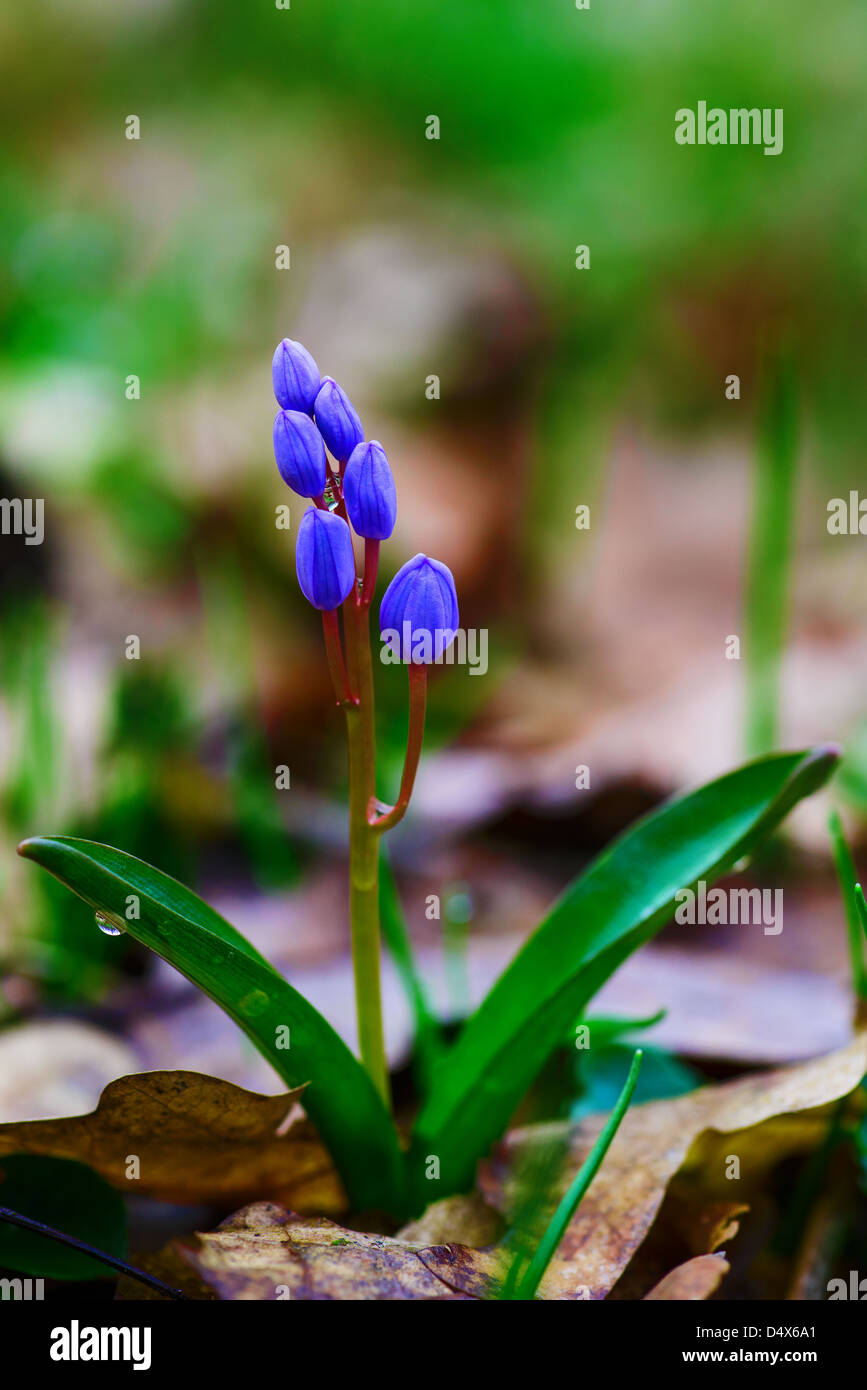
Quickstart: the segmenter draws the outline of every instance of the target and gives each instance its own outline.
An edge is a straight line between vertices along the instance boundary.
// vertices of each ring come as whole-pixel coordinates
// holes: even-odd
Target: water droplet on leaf
[[[124,929],[108,918],[108,916],[101,912],[95,913],[95,922],[101,932],[112,937],[124,934]]]

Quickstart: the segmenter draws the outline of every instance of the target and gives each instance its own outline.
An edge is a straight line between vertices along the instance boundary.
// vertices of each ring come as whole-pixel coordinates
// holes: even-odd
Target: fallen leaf
[[[746,1204],[738,1199],[780,1158],[817,1144],[829,1104],[855,1089],[867,1068],[867,1034],[859,1034],[845,1049],[807,1063],[634,1108],[628,1115],[542,1280],[538,1296],[544,1299],[604,1298],[609,1294],[650,1232],[675,1175],[679,1178],[668,1206],[670,1224],[696,1253],[656,1280],[648,1296],[661,1300],[708,1298],[730,1266],[712,1250],[733,1237]],[[542,1125],[510,1133],[481,1173],[481,1192],[438,1203],[394,1237],[350,1230],[321,1217],[308,1219],[272,1202],[253,1203],[226,1220],[218,1229],[175,1244],[176,1251],[221,1298],[249,1300],[342,1300],[489,1299],[497,1297],[506,1271],[506,1246],[471,1244],[488,1239],[495,1228],[488,1207],[508,1211],[513,1173],[528,1146],[565,1138],[570,1156],[561,1180],[565,1188],[587,1154],[606,1117],[595,1116],[576,1126]],[[726,1167],[732,1152],[743,1160],[747,1174],[734,1191]],[[707,1182],[706,1164],[714,1170]]]
[[[632,1301],[649,1297],[651,1291],[670,1272],[699,1256],[722,1253],[739,1232],[740,1218],[752,1209],[746,1203],[709,1198],[699,1182],[685,1182],[677,1174],[669,1186],[656,1217],[646,1237],[608,1297],[621,1301]]]
[[[0,1124],[0,1154],[30,1152],[80,1160],[121,1190],[170,1202],[235,1204],[261,1195],[293,1203],[300,1211],[338,1212],[346,1208],[345,1198],[330,1159],[297,1104],[303,1088],[274,1096],[261,1096],[215,1078],[181,1070],[140,1073],[113,1080],[103,1091],[95,1112],[72,1117]],[[138,1176],[128,1176],[132,1156],[138,1157]]]
[[[749,1211],[749,1205],[742,1202],[708,1200],[706,1194],[700,1196],[676,1181],[667,1192],[665,1205],[668,1209],[668,1223],[681,1237],[693,1255],[716,1253],[720,1247],[733,1239],[738,1232],[740,1216]]]
[[[261,1202],[242,1209],[211,1232],[197,1234],[195,1243],[175,1242],[175,1250],[222,1299],[237,1300],[396,1301],[441,1299],[462,1300],[490,1296],[495,1286],[478,1266],[492,1262],[466,1246],[425,1247],[399,1239],[353,1231],[323,1218],[304,1218],[273,1203]]]
[[[716,1254],[704,1254],[693,1258],[672,1270],[645,1296],[645,1300],[676,1301],[697,1301],[707,1299],[717,1288],[730,1267],[723,1256]]]
[[[493,1244],[503,1232],[504,1223],[501,1215],[486,1203],[479,1192],[444,1198],[428,1206],[420,1218],[406,1225],[396,1233],[396,1239],[421,1245],[437,1245],[456,1242],[475,1248],[482,1248]]]

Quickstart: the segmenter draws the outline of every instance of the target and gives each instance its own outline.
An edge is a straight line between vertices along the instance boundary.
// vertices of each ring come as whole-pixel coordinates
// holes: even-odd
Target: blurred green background
[[[22,979],[63,995],[99,990],[112,951],[76,904],[16,862],[13,844],[24,834],[65,831],[115,843],[206,890],[215,883],[255,894],[290,890],[342,841],[343,754],[315,620],[294,583],[294,534],[302,506],[282,489],[271,456],[270,356],[281,336],[301,339],[345,388],[392,460],[399,496],[398,528],[383,557],[386,575],[419,549],[446,560],[457,576],[464,623],[490,630],[491,672],[444,671],[432,699],[429,747],[453,750],[415,816],[440,826],[452,787],[459,833],[523,800],[567,805],[589,737],[599,776],[661,792],[729,765],[742,751],[741,676],[722,661],[723,637],[738,630],[752,466],[766,364],[784,350],[797,382],[798,434],[791,639],[794,664],[783,671],[782,742],[839,736],[851,751],[844,784],[853,808],[865,804],[863,541],[826,534],[826,500],[863,483],[867,11],[854,2],[625,0],[577,11],[570,0],[294,0],[286,11],[265,0],[31,0],[0,15],[0,314],[0,493],[46,498],[45,544],[0,537],[1,949]],[[676,145],[674,111],[697,104],[784,108],[784,152]],[[388,669],[378,672],[383,794],[395,786],[404,728],[404,684]],[[276,764],[291,767],[292,793],[273,791]],[[292,532],[274,527],[274,507],[292,504]],[[576,504],[592,505],[590,533],[575,531]],[[741,400],[724,398],[727,374],[740,375]],[[576,245],[590,246],[590,269],[575,269]],[[140,117],[140,140],[125,139],[127,116]],[[125,658],[128,636],[141,638],[141,660]],[[274,267],[278,246],[290,247],[290,269]],[[425,138],[428,116],[440,118],[440,139]],[[124,394],[131,374],[140,378],[140,400]],[[623,711],[623,735],[604,736]]]

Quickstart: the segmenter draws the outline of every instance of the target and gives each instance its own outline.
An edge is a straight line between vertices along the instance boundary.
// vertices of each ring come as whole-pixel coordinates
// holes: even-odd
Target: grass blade
[[[864,943],[858,897],[857,870],[843,828],[839,815],[835,810],[828,817],[828,828],[832,846],[832,853],[844,907],[847,930],[853,986],[857,998],[867,998],[867,970],[864,959]]]
[[[582,1166],[554,1213],[542,1239],[512,1297],[516,1299],[525,1300],[534,1298],[539,1285],[580,1203],[601,1165],[628,1108],[637,1084],[643,1052],[639,1049],[635,1051],[628,1076],[615,1106]]]
[[[182,884],[130,855],[94,842],[66,837],[29,838],[19,848],[20,854],[45,868],[97,911],[166,960],[219,1005],[241,1028],[290,1088],[308,1083],[303,1105],[335,1162],[354,1207],[385,1209],[398,1216],[403,1214],[403,1161],[392,1122],[368,1075],[327,1021],[223,918]],[[132,897],[139,916],[127,917]]]

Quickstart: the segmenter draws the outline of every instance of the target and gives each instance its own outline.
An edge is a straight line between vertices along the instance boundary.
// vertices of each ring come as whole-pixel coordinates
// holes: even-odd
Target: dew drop
[[[117,925],[101,912],[95,913],[95,922],[101,932],[109,936],[115,937],[124,934],[124,929]]]

